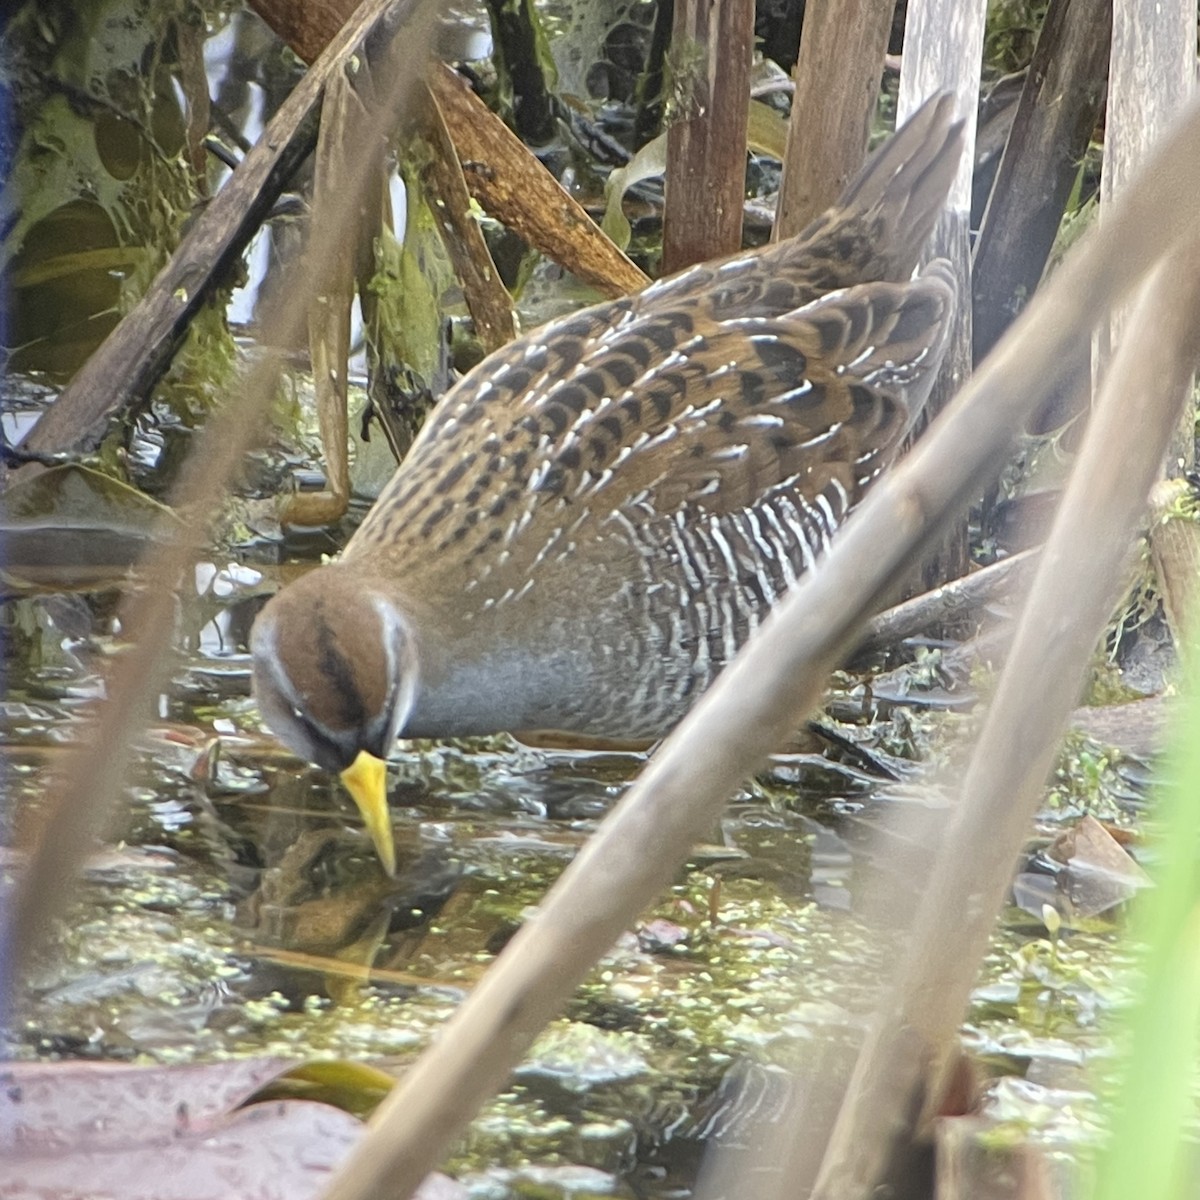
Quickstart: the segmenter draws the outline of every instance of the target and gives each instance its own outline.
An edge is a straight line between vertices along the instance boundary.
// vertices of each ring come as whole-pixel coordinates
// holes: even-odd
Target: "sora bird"
[[[798,577],[812,566],[871,481],[889,463],[927,396],[945,348],[956,291],[946,263],[938,261],[913,278],[918,258],[946,196],[963,144],[950,95],[933,99],[870,158],[833,208],[786,242],[686,270],[633,295],[557,319],[491,355],[447,393],[340,558],[285,588],[262,610],[251,635],[256,695],[267,725],[298,754],[343,777],[387,868],[393,864],[383,761],[396,737],[447,737],[548,729],[593,737],[656,739],[678,721]]]

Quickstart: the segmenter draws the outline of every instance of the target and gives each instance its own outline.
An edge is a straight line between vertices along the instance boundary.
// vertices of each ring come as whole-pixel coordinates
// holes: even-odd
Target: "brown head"
[[[255,696],[267,725],[296,754],[341,777],[358,803],[386,866],[392,867],[391,834],[384,791],[383,762],[411,708],[417,677],[416,651],[407,622],[384,593],[339,563],[312,572],[276,595],[258,615],[251,636]]]

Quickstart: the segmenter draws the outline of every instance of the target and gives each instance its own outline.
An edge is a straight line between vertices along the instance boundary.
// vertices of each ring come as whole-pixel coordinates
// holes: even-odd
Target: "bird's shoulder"
[[[851,494],[877,470],[876,459],[896,442],[911,420],[909,396],[935,368],[954,289],[937,270],[906,284],[864,283],[781,309],[798,295],[795,285],[784,289],[757,257],[695,268],[641,294],[572,315],[516,341],[476,369],[449,392],[355,539],[358,544],[417,540],[439,551],[461,542],[483,546],[509,542],[541,518],[561,521],[632,505],[642,512],[668,513],[690,506],[717,513],[745,508],[784,483],[818,491],[834,476]]]

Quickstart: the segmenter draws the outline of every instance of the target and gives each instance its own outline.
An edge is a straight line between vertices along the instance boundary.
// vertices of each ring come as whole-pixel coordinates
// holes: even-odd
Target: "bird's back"
[[[814,562],[869,482],[890,459],[926,396],[942,355],[955,289],[943,263],[909,280],[950,184],[962,143],[947,96],[926,104],[867,164],[836,206],[791,241],[685,271],[638,294],[573,314],[521,338],[486,360],[447,394],[347,550],[345,559],[374,563],[420,606],[439,615],[437,655],[472,654],[491,665],[537,659],[545,669],[528,673],[542,691],[563,675],[561,694],[544,696],[558,727],[617,736],[662,733],[716,674],[783,591]]]

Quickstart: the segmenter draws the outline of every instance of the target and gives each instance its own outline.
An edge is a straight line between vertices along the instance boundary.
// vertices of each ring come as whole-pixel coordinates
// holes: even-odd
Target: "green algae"
[[[21,4],[7,25],[0,70],[20,100],[22,134],[0,196],[0,269],[13,298],[8,361],[11,370],[45,370],[58,379],[69,376],[144,291],[171,252],[198,196],[198,179],[185,157],[185,117],[180,104],[176,32],[201,17],[201,9],[180,0],[111,0],[74,11],[65,5]],[[190,333],[182,365],[176,369],[180,401],[206,392],[232,354],[219,306]]]

